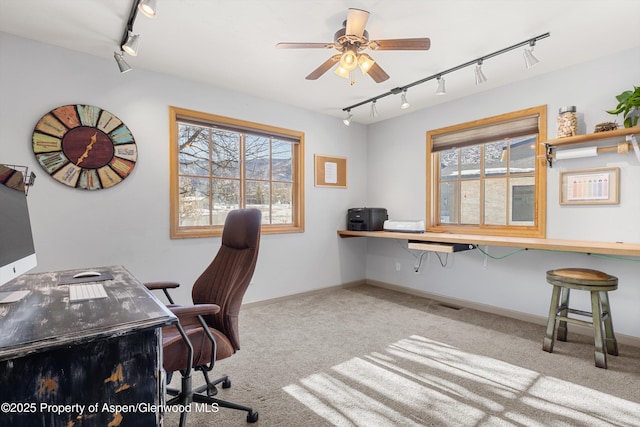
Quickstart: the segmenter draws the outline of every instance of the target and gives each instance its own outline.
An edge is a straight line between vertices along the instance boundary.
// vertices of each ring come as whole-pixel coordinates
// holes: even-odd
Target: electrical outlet
[[[397,271],[401,271],[401,264],[400,262],[396,262],[395,265],[396,272]]]

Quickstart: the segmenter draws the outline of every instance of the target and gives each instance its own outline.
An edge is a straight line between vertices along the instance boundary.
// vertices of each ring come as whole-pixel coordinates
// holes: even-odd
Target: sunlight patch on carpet
[[[427,424],[464,426],[491,425],[516,425],[520,426],[569,425],[600,426],[604,425],[629,426],[640,426],[640,404],[622,399],[492,358],[463,351],[450,345],[415,335],[390,345],[381,352],[375,352],[340,363],[327,372],[320,372],[301,379],[298,383],[284,387],[285,391],[335,426],[418,426]]]

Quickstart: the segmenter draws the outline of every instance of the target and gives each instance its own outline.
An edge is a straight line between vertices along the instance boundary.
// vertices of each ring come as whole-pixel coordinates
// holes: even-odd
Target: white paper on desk
[[[325,162],[324,167],[325,183],[334,184],[338,183],[337,182],[337,163],[331,162]]]

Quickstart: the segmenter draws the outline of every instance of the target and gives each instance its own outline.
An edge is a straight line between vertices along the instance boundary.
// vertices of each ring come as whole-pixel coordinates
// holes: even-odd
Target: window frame
[[[543,105],[508,113],[427,131],[426,136],[426,231],[431,232],[504,236],[511,236],[541,238],[546,238],[546,165],[545,148],[543,142],[547,140],[547,106]],[[496,225],[483,224],[484,220],[479,224],[457,224],[441,223],[440,218],[440,175],[439,151],[433,151],[434,138],[440,135],[451,134],[498,125],[533,115],[538,115],[538,131],[536,140],[535,157],[536,170],[534,174],[535,190],[534,224],[530,226],[516,225]],[[467,146],[475,146],[483,144],[488,141],[482,141],[472,144]],[[484,177],[480,181],[480,188],[484,186]],[[480,207],[484,202],[484,198],[480,197]]]
[[[303,132],[222,116],[182,108],[169,106],[170,144],[170,238],[175,239],[182,238],[221,237],[223,225],[185,226],[179,226],[179,160],[178,123],[182,120],[190,120],[207,124],[235,128],[241,131],[256,132],[298,140],[297,144],[293,142],[292,165],[292,190],[293,224],[262,224],[261,234],[278,234],[304,232],[304,136]],[[241,177],[241,186],[245,185],[245,177]],[[245,204],[247,200],[241,200],[241,207]]]

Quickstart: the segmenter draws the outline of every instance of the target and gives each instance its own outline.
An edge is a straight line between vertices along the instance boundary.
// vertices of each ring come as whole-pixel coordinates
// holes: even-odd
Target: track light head
[[[141,12],[146,16],[150,18],[155,18],[157,15],[157,0],[141,0],[138,4],[138,8],[140,12]]]
[[[137,56],[140,43],[140,39],[139,35],[134,35],[130,33],[125,43],[121,47],[123,51],[132,56]]]
[[[437,78],[438,86],[437,85],[436,95],[445,95],[446,93],[445,85],[445,81],[443,77],[441,77],[441,76]]]
[[[476,64],[475,71],[475,79],[476,85],[479,85],[486,82],[488,80],[487,79],[482,70],[482,60],[481,60]]]
[[[120,73],[125,73],[129,71],[131,71],[132,68],[128,65],[126,61],[124,60],[123,53],[114,52],[114,57],[116,61],[120,71]]]
[[[402,109],[406,109],[410,107],[410,105],[407,100],[406,96],[407,90],[403,90],[401,97],[401,104],[400,108]]]
[[[374,99],[371,104],[370,115],[370,117],[375,118],[377,115],[376,100]]]
[[[352,116],[351,110],[347,110],[347,117],[344,119],[343,120],[344,125],[349,127],[351,122]]]
[[[525,61],[526,68],[529,69],[531,68],[540,62],[533,54],[533,50],[535,45],[535,40],[534,40],[530,42],[530,50],[529,48],[525,48],[523,52],[523,54]]]

